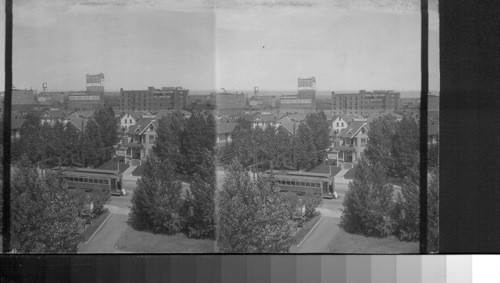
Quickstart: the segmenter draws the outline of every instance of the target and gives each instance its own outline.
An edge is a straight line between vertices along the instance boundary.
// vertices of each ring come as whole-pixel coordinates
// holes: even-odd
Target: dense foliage
[[[167,160],[161,160],[156,154],[151,153],[144,164],[143,176],[138,181],[138,186],[135,190],[131,199],[132,205],[129,217],[129,224],[137,230],[148,230],[155,233],[172,234],[179,232],[182,227],[182,220],[179,213],[181,206],[181,183],[177,180],[173,164]]]
[[[144,173],[132,198],[132,207],[129,222],[135,229],[148,230],[159,233],[171,234],[183,231],[190,237],[199,238],[215,238],[215,209],[214,196],[216,187],[215,170],[215,121],[212,116],[194,112],[188,120],[179,113],[173,113],[163,117],[158,121],[157,137],[153,148],[144,165]],[[189,189],[182,190],[181,174],[188,177],[190,184]]]
[[[238,124],[232,134],[232,142],[225,147],[222,160],[225,165],[231,164],[234,159],[238,158],[244,167],[258,168],[258,171],[263,171],[268,169],[283,170],[308,170],[321,163],[325,157],[325,150],[329,144],[329,125],[326,115],[321,111],[314,113],[308,114],[304,121],[296,124],[294,129],[295,135],[282,126],[275,127],[268,124],[264,129],[257,127],[253,128],[250,121],[242,119],[237,120]]]
[[[236,160],[229,166],[223,187],[218,196],[217,229],[218,236],[217,240],[220,251],[229,253],[244,252],[252,253],[257,252],[288,252],[290,247],[294,243],[295,225],[290,219],[290,211],[284,196],[278,189],[273,181],[261,177],[255,182],[251,181],[247,170]]]
[[[78,216],[78,208],[75,204],[74,197],[61,176],[56,173],[47,173],[42,177],[26,156],[23,156],[18,164],[13,167],[13,176],[11,184],[11,217],[11,248],[20,253],[76,253],[83,226],[82,220]]]
[[[366,149],[361,159],[355,166],[355,175],[344,200],[344,210],[341,220],[341,227],[348,232],[362,234],[368,236],[384,237],[393,234],[403,241],[419,241],[419,213],[420,209],[419,194],[420,190],[419,177],[419,126],[416,120],[406,115],[398,122],[393,115],[386,115],[375,120],[370,124],[369,138]],[[401,191],[397,193],[396,199],[393,195],[393,184],[401,185]],[[438,205],[430,202],[431,206]]]

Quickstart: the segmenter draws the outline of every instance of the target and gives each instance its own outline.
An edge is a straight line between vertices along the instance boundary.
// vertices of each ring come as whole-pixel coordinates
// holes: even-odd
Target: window
[[[301,183],[301,186],[305,186],[306,184],[303,180]]]
[[[155,136],[153,135],[149,135],[149,142],[152,143],[155,141]]]
[[[342,127],[344,127],[344,123],[342,121]]]
[[[287,185],[290,185],[290,181],[285,181],[286,186]]]
[[[127,124],[127,119],[126,120],[125,118],[124,123]]]
[[[103,180],[99,180],[99,184],[103,184],[104,183]]]
[[[306,181],[305,186],[310,187],[311,186],[309,182],[307,182]]]
[[[295,186],[295,181],[291,181],[290,184],[290,185]]]
[[[84,178],[84,182],[87,183],[89,182],[87,178]]]
[[[337,127],[339,127],[339,123],[337,121]]]
[[[78,180],[79,182],[83,182],[83,178],[80,177]]]
[[[132,119],[130,119],[130,123],[132,123]]]
[[[110,182],[108,180],[104,180],[104,184],[108,184]]]

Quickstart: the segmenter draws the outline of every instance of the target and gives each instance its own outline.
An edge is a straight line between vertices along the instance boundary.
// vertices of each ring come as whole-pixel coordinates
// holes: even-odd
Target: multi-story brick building
[[[400,110],[400,93],[389,90],[388,91],[382,90],[378,90],[371,92],[367,92],[361,89],[358,93],[338,93],[332,92],[332,115],[369,115],[373,113],[391,113]]]
[[[254,95],[256,96],[252,96],[249,100],[249,108],[253,110],[272,110],[276,108],[276,97],[274,96],[260,96]]]
[[[215,105],[216,110],[238,109],[244,109],[246,104],[245,98],[245,94],[243,93],[232,93],[225,92],[221,93],[212,93],[210,96],[210,101],[212,105]]]
[[[120,111],[148,111],[155,112],[161,110],[181,110],[186,108],[189,91],[180,87],[162,87],[160,90],[149,86],[147,90],[126,90],[120,89]]]

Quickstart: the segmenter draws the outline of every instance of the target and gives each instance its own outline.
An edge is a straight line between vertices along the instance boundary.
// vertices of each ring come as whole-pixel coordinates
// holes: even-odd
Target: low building
[[[222,146],[227,144],[231,142],[232,140],[232,133],[234,132],[235,128],[238,124],[239,123],[231,122],[221,122],[217,124],[217,135],[216,142],[217,146]]]
[[[11,118],[11,139],[19,139],[20,137],[20,131],[26,119],[18,118]]]
[[[47,110],[41,115],[40,120],[42,125],[46,123],[52,126],[57,122],[63,122],[63,120],[66,116],[66,115],[62,110],[56,109],[50,109],[52,110]]]
[[[256,115],[252,121],[252,126],[255,130],[256,127],[260,127],[261,129],[265,130],[267,126],[275,126],[276,121],[277,121],[276,117],[272,114],[268,113],[263,113]]]
[[[280,103],[279,110],[281,114],[294,113],[311,113],[316,112],[317,109],[311,98],[302,98],[297,95],[282,95],[280,98]]]
[[[438,145],[439,141],[439,124],[434,122],[432,122],[428,124],[428,126],[427,143],[429,147]]]
[[[349,163],[355,163],[361,156],[366,147],[368,140],[369,123],[360,121],[354,121],[346,128],[341,130],[341,131],[337,137],[337,143],[334,148],[337,153],[336,164]]]
[[[276,121],[275,126],[277,127],[281,126],[285,128],[291,135],[295,135],[297,130],[300,123],[306,119],[307,114],[287,114],[281,118]]]
[[[149,118],[142,118],[134,125],[130,126],[126,133],[127,137],[123,145],[126,149],[125,158],[126,162],[134,159],[137,160],[145,161],[147,157],[154,145],[157,136],[156,131],[158,127],[158,123],[157,120]]]
[[[255,95],[248,99],[249,104],[249,108],[253,110],[272,110],[276,108],[276,97],[274,96],[259,96]]]
[[[76,112],[72,112],[71,114],[66,116],[63,120],[64,125],[68,127],[70,126],[75,128],[78,132],[83,132],[83,131],[85,128],[88,121],[88,119],[84,119],[77,114]]]

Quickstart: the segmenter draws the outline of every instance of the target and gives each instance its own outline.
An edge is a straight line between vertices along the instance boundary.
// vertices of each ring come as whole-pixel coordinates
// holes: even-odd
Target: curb
[[[110,211],[110,214],[108,216],[101,224],[91,236],[84,244],[86,244],[90,242],[97,233],[102,227],[109,219],[113,214]]]
[[[322,221],[325,217],[322,215],[320,219],[306,235],[302,240],[296,247],[296,248],[300,247],[300,246],[308,237],[316,228]]]

